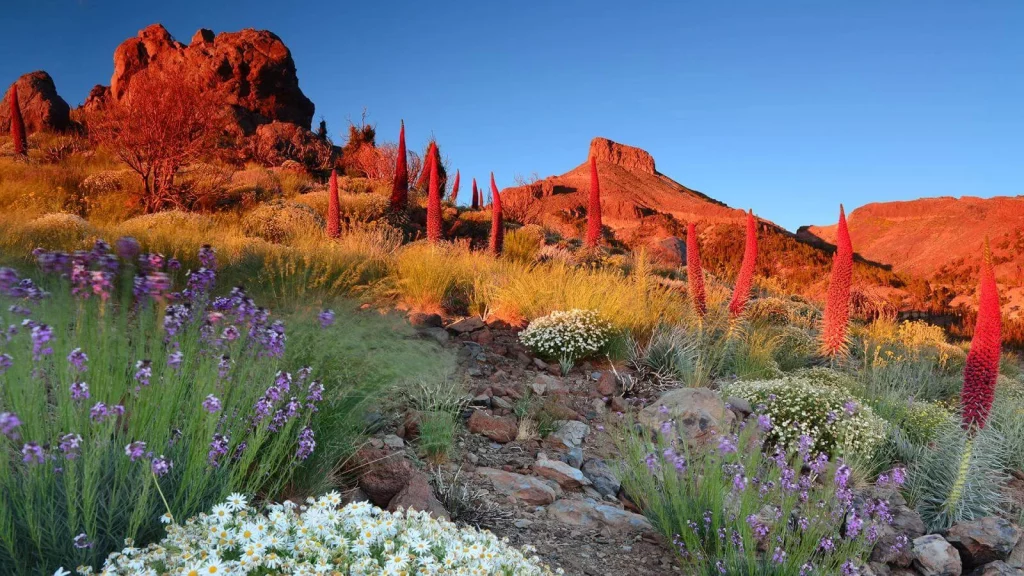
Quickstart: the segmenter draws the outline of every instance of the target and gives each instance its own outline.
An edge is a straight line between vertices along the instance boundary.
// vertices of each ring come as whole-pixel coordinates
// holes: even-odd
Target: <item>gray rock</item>
[[[731,407],[731,409],[745,417],[751,414],[753,410],[750,403],[745,399],[733,396],[729,396],[725,401],[727,405]]]
[[[434,327],[419,328],[418,333],[425,337],[434,339],[436,341],[440,344],[447,344],[450,339],[448,332],[442,328]]]
[[[946,540],[958,550],[965,568],[970,569],[999,560],[1006,560],[1020,539],[1021,530],[1003,518],[991,516],[972,521],[959,523],[951,527],[946,535]]]
[[[697,444],[712,440],[720,431],[725,432],[736,418],[733,412],[725,408],[725,404],[717,393],[707,388],[680,388],[665,393],[639,414],[640,423],[654,431],[660,431],[663,422],[671,420],[679,438],[693,444]]]
[[[558,455],[559,460],[573,467],[579,469],[582,465],[584,456],[582,448],[574,447],[564,453]]]
[[[592,482],[595,489],[604,496],[617,497],[621,486],[621,482],[612,468],[607,465],[604,460],[597,458],[593,458],[584,462],[581,470],[586,477]]]
[[[383,441],[384,445],[394,449],[402,449],[406,446],[403,439],[394,434],[389,434],[384,436]]]
[[[452,323],[446,328],[449,330],[456,333],[461,334],[469,333],[484,328],[485,325],[482,319],[478,316],[471,316]]]
[[[580,470],[560,461],[547,458],[542,452],[539,458],[533,465],[533,471],[538,475],[557,482],[561,488],[570,490],[579,489],[592,483]]]
[[[956,549],[941,536],[934,534],[919,537],[914,540],[912,549],[913,561],[913,567],[923,576],[962,576],[962,567],[960,557]]]
[[[534,366],[538,368],[540,370],[547,370],[548,366],[548,364],[539,358],[533,358],[533,362]]]
[[[517,501],[530,505],[538,506],[550,504],[560,495],[560,491],[553,487],[548,483],[539,478],[490,468],[478,468],[476,473],[490,481],[497,492],[513,497]]]
[[[585,423],[575,420],[560,420],[554,422],[555,430],[550,436],[559,441],[569,448],[579,447],[590,432],[590,427]]]
[[[555,520],[568,525],[589,529],[607,529],[618,532],[629,532],[638,531],[652,534],[654,530],[650,523],[644,516],[623,510],[607,504],[600,503],[590,498],[584,499],[564,499],[547,506],[547,515]]]
[[[968,576],[1020,576],[1024,575],[1024,571],[1017,568],[1013,567],[1002,561],[997,560],[975,569],[968,574]]]
[[[490,398],[492,407],[508,410],[513,410],[513,405],[504,398],[498,396],[494,396]]]

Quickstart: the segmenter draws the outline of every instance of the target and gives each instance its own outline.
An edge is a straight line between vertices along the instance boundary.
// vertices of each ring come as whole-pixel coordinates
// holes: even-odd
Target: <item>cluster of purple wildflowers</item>
[[[5,267],[0,267],[0,295],[18,299],[27,299],[33,301],[40,301],[49,294],[44,290],[35,285],[32,280],[27,278],[23,279],[19,276],[15,270]],[[22,306],[12,307],[12,312],[24,314]]]
[[[244,331],[246,347],[254,349],[259,356],[268,357],[283,357],[286,338],[284,324],[280,321],[271,321],[269,309],[257,306],[242,287],[234,287],[228,296],[214,298],[211,305],[212,312],[206,315],[206,323],[201,331],[205,340],[209,341],[215,348],[223,348],[228,344],[241,338]],[[216,331],[215,326],[223,321],[228,326]]]
[[[228,436],[218,433],[214,435],[209,447],[208,456],[208,463],[214,467],[219,467],[219,459],[223,456],[227,454],[229,448],[230,440]]]

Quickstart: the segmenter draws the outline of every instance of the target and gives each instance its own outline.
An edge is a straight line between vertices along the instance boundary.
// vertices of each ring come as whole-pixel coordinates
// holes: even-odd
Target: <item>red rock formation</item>
[[[597,167],[597,157],[592,154],[589,158],[591,176],[587,214],[587,231],[585,239],[585,246],[589,248],[595,248],[600,244],[602,232],[601,209],[601,203],[598,172]]]
[[[617,143],[605,138],[597,137],[592,140],[588,156],[602,162],[606,162],[620,166],[630,171],[653,175],[657,174],[653,156],[646,151],[638,148]]]
[[[436,148],[434,148],[434,153],[430,155],[428,163],[429,177],[429,185],[427,209],[427,240],[431,243],[439,243],[442,239],[442,214],[441,193],[439,188],[438,175],[438,158],[436,152]]]
[[[41,131],[65,131],[71,127],[68,104],[58,94],[52,78],[44,71],[36,71],[19,77],[5,95],[0,105],[0,130],[5,132],[11,129],[11,112],[12,107],[11,96],[16,89],[25,132],[29,134]]]
[[[340,209],[338,192],[337,169],[332,169],[329,182],[329,200],[327,218],[327,235],[331,238],[336,238],[340,237],[341,228],[340,221]]]
[[[408,201],[408,179],[409,179],[405,138],[404,121],[402,121],[401,125],[396,164],[393,182],[391,200],[391,211],[396,212],[404,210]]]
[[[984,427],[992,407],[999,371],[1001,339],[1001,317],[999,296],[992,265],[992,257],[986,240],[981,276],[979,295],[979,307],[974,334],[966,361],[964,372],[964,381],[961,395],[962,415],[962,424],[965,429]]]
[[[497,256],[501,254],[503,250],[504,227],[502,206],[501,201],[501,196],[496,186],[493,173],[491,173],[492,211],[492,222],[489,243],[489,250],[492,255]]]
[[[130,95],[132,77],[143,71],[159,74],[180,74],[217,94],[217,98],[233,109],[237,129],[246,134],[252,133],[258,125],[276,121],[288,122],[309,129],[314,112],[314,105],[299,88],[295,65],[289,50],[278,36],[268,31],[250,29],[214,35],[212,31],[203,29],[197,32],[188,46],[175,40],[162,25],[154,24],[140,31],[136,38],[127,39],[114,52],[114,71],[109,89],[95,88],[86,102],[86,107],[102,106],[110,98],[119,101]]]

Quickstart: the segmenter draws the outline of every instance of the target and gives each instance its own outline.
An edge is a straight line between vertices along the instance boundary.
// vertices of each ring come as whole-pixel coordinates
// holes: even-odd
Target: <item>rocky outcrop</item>
[[[261,125],[276,121],[294,124],[309,130],[314,112],[314,105],[299,88],[295,64],[289,50],[278,36],[269,31],[249,29],[218,34],[206,29],[199,30],[188,45],[177,42],[161,24],[154,24],[140,31],[137,36],[121,43],[114,52],[114,70],[109,89],[101,87],[94,88],[85,104],[86,109],[100,107],[110,100],[121,101],[131,93],[132,79],[141,72],[169,75],[180,75],[214,93],[217,99],[233,109],[236,127],[241,133],[251,134]]]
[[[953,526],[946,535],[946,540],[958,550],[965,569],[969,569],[993,562],[1007,560],[1021,536],[1021,530],[1003,518],[995,517],[986,517],[978,520],[965,522]]]
[[[617,143],[609,139],[601,137],[596,137],[591,142],[588,157],[595,157],[599,161],[617,165],[631,171],[654,175],[656,174],[654,157],[648,152],[639,148]]]
[[[53,80],[46,71],[36,71],[21,76],[14,83],[17,87],[18,99],[27,134],[42,131],[57,132],[68,130],[72,125],[70,118],[70,108],[66,101],[58,94]],[[9,87],[0,105],[0,131],[7,133],[10,129],[10,104],[11,90]]]

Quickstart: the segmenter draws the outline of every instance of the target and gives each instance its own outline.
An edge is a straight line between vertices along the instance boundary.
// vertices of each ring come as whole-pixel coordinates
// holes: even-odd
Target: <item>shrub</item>
[[[757,425],[749,425],[737,436],[719,436],[717,450],[700,451],[676,440],[675,435],[659,434],[653,440],[633,427],[623,427],[621,435],[616,434],[618,451],[624,461],[620,470],[623,487],[666,540],[671,540],[686,574],[712,575],[729,574],[767,574],[785,576],[804,574],[853,574],[864,564],[880,531],[886,529],[889,521],[886,502],[855,497],[847,465],[831,465],[826,455],[807,450],[808,441],[801,442],[802,449],[788,452],[760,450],[755,441]]]
[[[247,498],[236,495],[212,509],[211,513],[190,519],[182,525],[172,524],[165,539],[146,548],[128,548],[109,557],[104,566],[105,574],[129,576],[143,571],[183,573],[198,568],[201,573],[211,573],[209,566],[217,566],[217,573],[303,574],[328,573],[337,575],[459,573],[487,576],[536,576],[553,574],[536,556],[525,556],[533,550],[527,547],[520,551],[492,534],[471,528],[461,528],[448,521],[432,519],[427,512],[386,512],[365,502],[353,503],[339,509],[341,495],[333,491],[301,507],[291,502],[269,505],[266,513],[246,504]],[[240,535],[230,543],[222,546],[209,534],[222,531]],[[258,532],[251,537],[245,537],[246,532]]]
[[[503,250],[504,257],[515,262],[527,264],[534,262],[537,258],[544,241],[543,230],[534,225],[530,225],[505,232]]]
[[[161,513],[194,515],[233,491],[276,493],[314,448],[314,434],[309,425],[325,392],[310,367],[291,375],[283,370],[285,331],[238,288],[228,297],[211,299],[208,295],[215,277],[210,249],[199,258],[208,266],[190,275],[174,305],[165,305],[177,271],[174,261],[153,254],[121,263],[100,243],[92,251],[74,254],[39,253],[40,267],[70,280],[47,298],[39,298],[8,269],[0,271],[2,291],[26,318],[23,329],[6,344],[0,384],[0,411],[5,422],[0,440],[0,491],[7,496],[0,526],[0,573],[23,573],[98,560],[128,538],[146,541],[155,537]]]
[[[23,227],[23,232],[31,244],[36,247],[42,246],[69,249],[78,248],[91,232],[91,228],[86,220],[74,214],[60,213],[51,213],[32,220]]]
[[[812,439],[814,452],[870,456],[884,438],[885,424],[871,409],[852,397],[845,390],[811,375],[796,375],[773,380],[737,382],[726,387],[728,394],[745,399],[771,417],[773,425],[765,437],[772,443],[785,447],[792,446],[802,435]]]
[[[298,238],[318,235],[323,231],[325,224],[324,219],[309,206],[293,202],[275,201],[260,206],[245,215],[242,221],[242,231],[246,236],[259,238],[274,243],[288,243]]]
[[[368,223],[382,219],[387,213],[389,203],[387,197],[373,193],[348,193],[342,192],[338,194],[339,212],[342,219],[350,223]],[[329,207],[329,192],[321,190],[304,194],[295,198],[293,202],[310,206],[320,215],[326,218]]]
[[[564,362],[573,363],[577,360],[595,355],[608,344],[611,334],[611,326],[596,311],[575,309],[566,311],[556,311],[532,321],[519,335],[520,341],[539,355],[549,359],[554,359]]]
[[[81,187],[87,194],[94,195],[101,195],[124,191],[131,186],[130,180],[133,174],[131,170],[102,170],[89,175],[82,180]]]

